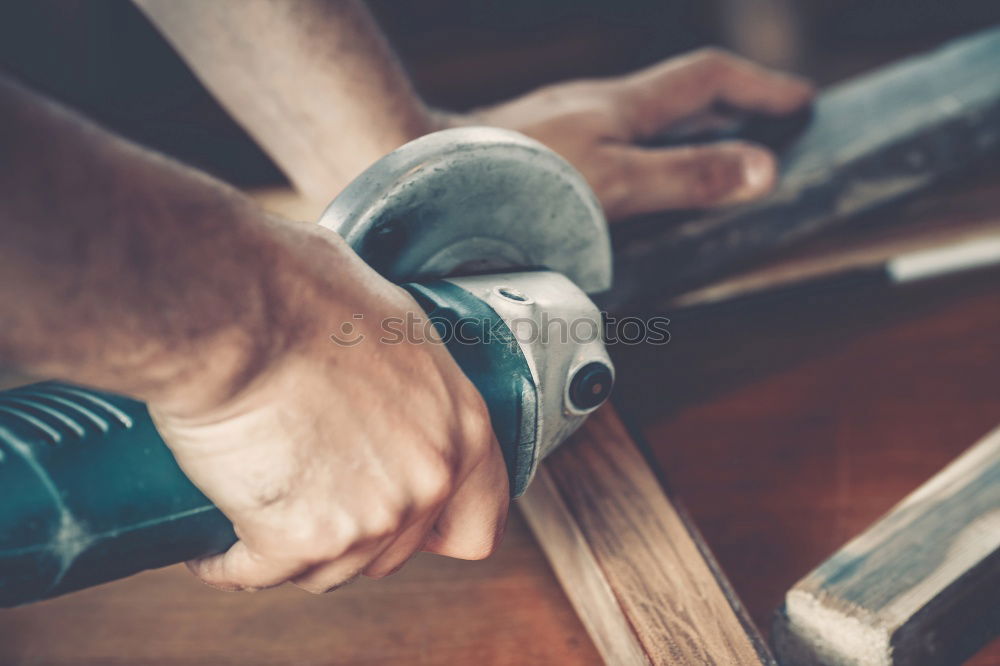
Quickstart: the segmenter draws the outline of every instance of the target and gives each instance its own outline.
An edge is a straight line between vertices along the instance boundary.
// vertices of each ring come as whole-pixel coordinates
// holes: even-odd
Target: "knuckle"
[[[420,476],[416,499],[423,506],[435,506],[444,502],[451,493],[456,475],[455,466],[442,456],[432,456],[424,461]]]
[[[692,55],[692,61],[696,63],[700,66],[709,69],[723,67],[727,66],[733,59],[733,55],[728,51],[716,46],[706,46],[695,51]]]
[[[310,516],[299,516],[289,520],[280,536],[280,545],[287,551],[297,557],[308,558],[318,551],[326,550],[334,538],[330,531],[321,526],[319,522]]]
[[[283,558],[296,560],[307,566],[313,566],[341,556],[363,537],[363,530],[357,520],[343,520],[335,523],[325,520],[318,520],[313,516],[304,516],[291,519],[280,533],[275,533],[269,548]]]
[[[280,503],[290,495],[291,488],[287,482],[265,482],[261,483],[255,483],[251,491],[251,499],[257,509],[264,509]]]
[[[358,520],[352,517],[339,522],[335,530],[331,530],[325,534],[325,540],[323,550],[327,558],[334,558],[339,557],[364,538],[364,531]]]
[[[364,534],[355,541],[367,541],[381,539],[398,533],[404,525],[408,511],[401,507],[395,502],[386,501],[380,504],[376,504],[369,512],[365,519]]]
[[[482,455],[488,452],[489,448],[493,441],[494,437],[491,419],[487,408],[481,396],[477,392],[463,411],[463,439],[467,450]]]
[[[735,58],[731,53],[721,48],[709,46],[698,50],[692,56],[692,64],[699,71],[703,81],[713,85],[726,76],[734,64]]]

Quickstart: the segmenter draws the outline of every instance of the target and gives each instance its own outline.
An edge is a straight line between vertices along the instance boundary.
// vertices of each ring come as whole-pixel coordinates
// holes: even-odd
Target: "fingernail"
[[[747,200],[755,198],[767,193],[771,189],[776,173],[776,166],[774,158],[767,152],[760,150],[745,151],[742,157],[743,183],[736,194],[739,200]]]

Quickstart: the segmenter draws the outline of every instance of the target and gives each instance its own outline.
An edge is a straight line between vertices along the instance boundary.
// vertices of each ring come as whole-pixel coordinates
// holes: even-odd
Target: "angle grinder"
[[[319,223],[338,232],[369,265],[408,291],[425,311],[460,367],[483,395],[508,469],[512,496],[522,494],[541,459],[573,432],[609,395],[615,374],[604,346],[601,315],[586,294],[607,290],[611,280],[611,244],[602,211],[584,180],[568,163],[540,144],[514,132],[490,128],[463,128],[441,131],[413,141],[376,162],[345,189],[324,212]],[[145,406],[135,400],[69,384],[44,382],[0,392],[0,607],[24,604],[113,580],[145,570],[223,551],[237,540],[230,522],[185,476],[156,430]]]

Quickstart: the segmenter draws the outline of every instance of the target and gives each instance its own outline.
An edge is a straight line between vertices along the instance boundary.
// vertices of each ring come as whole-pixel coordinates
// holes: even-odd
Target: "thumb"
[[[269,560],[261,557],[249,548],[243,540],[234,543],[226,552],[189,561],[186,563],[189,570],[206,584],[217,589],[229,591],[262,589],[277,586],[301,572],[304,567],[302,563],[293,559],[282,561]]]
[[[695,146],[688,146],[663,149],[650,149],[633,146],[616,146],[610,149],[617,153],[613,159],[618,166],[620,186],[614,189],[620,194],[615,201],[605,202],[608,217],[617,218],[672,209],[702,209],[743,203],[762,197],[771,191],[776,183],[778,172],[777,160],[769,150],[754,144],[738,141],[728,141]]]

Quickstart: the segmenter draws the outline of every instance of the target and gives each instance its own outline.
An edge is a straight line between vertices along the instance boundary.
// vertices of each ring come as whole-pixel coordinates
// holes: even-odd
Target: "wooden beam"
[[[774,662],[696,533],[669,498],[612,407],[608,404],[592,416],[579,432],[542,463],[535,479],[518,504],[572,603],[606,663],[618,666],[673,664],[770,664]]]
[[[798,665],[929,665],[960,664],[1000,631],[1000,427],[914,492],[799,582],[788,593],[775,621],[775,646],[782,663]]]
[[[820,235],[755,267],[656,304],[658,309],[675,315],[681,308],[703,308],[738,300],[800,290],[807,294],[814,286],[852,283],[856,274],[880,270],[891,273],[891,267],[905,257],[957,247],[1000,247],[1000,192],[995,174],[990,173],[972,183],[963,182],[954,186],[938,188],[933,195],[900,207],[889,216],[877,211],[857,220],[858,228],[839,228]],[[982,252],[972,252],[971,262],[990,263],[982,260]]]

